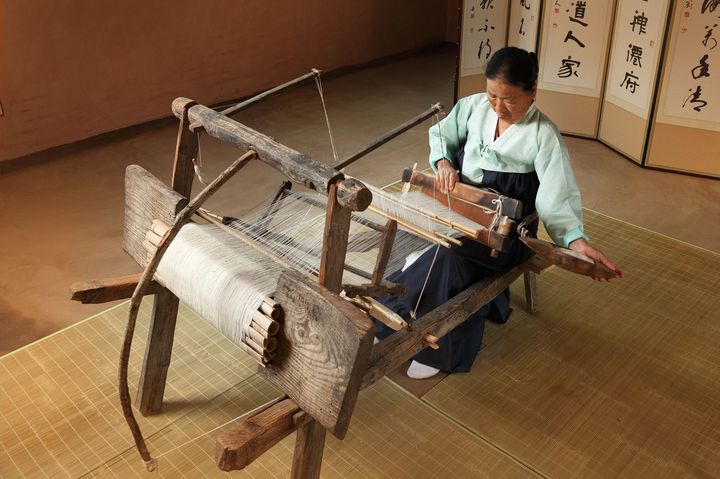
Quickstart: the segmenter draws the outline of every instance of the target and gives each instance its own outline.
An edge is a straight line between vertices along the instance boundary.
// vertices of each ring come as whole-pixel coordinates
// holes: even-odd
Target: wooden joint
[[[361,182],[353,178],[347,178],[337,181],[337,190],[336,195],[338,203],[342,206],[354,211],[363,211],[368,208],[372,201],[372,192]]]

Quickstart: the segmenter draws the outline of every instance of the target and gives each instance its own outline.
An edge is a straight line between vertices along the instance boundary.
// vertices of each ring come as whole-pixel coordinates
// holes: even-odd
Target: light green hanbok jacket
[[[465,153],[461,174],[463,182],[474,184],[481,182],[484,170],[519,173],[536,172],[540,182],[536,203],[537,212],[554,242],[565,247],[578,238],[587,238],[583,230],[581,199],[566,146],[558,129],[533,103],[523,118],[509,128],[495,140],[495,134],[498,118],[486,97],[485,92],[460,99],[447,117],[429,129],[430,164],[436,171],[436,163],[445,157],[455,165],[454,158],[463,146]]]

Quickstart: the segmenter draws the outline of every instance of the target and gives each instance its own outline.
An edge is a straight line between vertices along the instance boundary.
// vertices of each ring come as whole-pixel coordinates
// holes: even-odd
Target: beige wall
[[[0,118],[0,161],[10,159],[105,132],[170,115],[170,103],[175,97],[186,96],[207,104],[244,96],[289,80],[315,67],[326,70],[360,63],[443,41],[447,35],[448,0],[302,0],[210,0],[202,2],[187,0],[123,1],[27,0],[4,0],[0,5],[0,99],[5,115]]]

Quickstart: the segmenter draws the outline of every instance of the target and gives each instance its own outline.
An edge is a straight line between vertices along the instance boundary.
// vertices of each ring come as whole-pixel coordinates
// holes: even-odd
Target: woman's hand
[[[436,163],[437,172],[436,179],[436,186],[442,193],[446,194],[453,190],[458,180],[458,172],[453,167],[450,161],[443,159]]]
[[[604,265],[613,271],[617,273],[620,278],[624,277],[624,273],[616,266],[607,259],[602,252],[591,245],[588,241],[583,238],[579,238],[579,239],[572,241],[568,247],[572,250],[578,252]],[[598,277],[592,277],[596,280],[602,280]]]

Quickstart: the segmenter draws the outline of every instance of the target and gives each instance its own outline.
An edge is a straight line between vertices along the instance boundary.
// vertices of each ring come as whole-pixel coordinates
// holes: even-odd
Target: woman
[[[453,189],[457,181],[490,188],[523,202],[525,217],[536,210],[554,242],[590,257],[618,273],[621,278],[623,273],[589,242],[583,231],[582,212],[580,197],[565,144],[557,127],[537,109],[534,103],[537,87],[538,62],[535,55],[514,47],[497,50],[486,66],[487,91],[461,99],[444,120],[430,129],[430,164],[436,172],[436,186],[444,193]],[[430,249],[404,270],[389,277],[389,281],[407,284],[409,293],[403,298],[386,297],[381,301],[406,319],[417,306],[416,317],[422,316],[489,274],[508,270],[530,257],[530,251],[515,237],[511,251],[492,257],[488,247],[470,240],[463,241],[462,246],[438,250]],[[408,371],[408,376],[417,379],[427,378],[442,370],[450,372],[465,372],[469,370],[481,346],[484,328],[484,318],[489,315],[504,323],[510,313],[506,293],[487,305],[439,341],[439,350],[427,348],[416,355]],[[393,332],[378,323],[377,337],[382,338]],[[530,227],[533,232],[538,228],[536,222]]]

